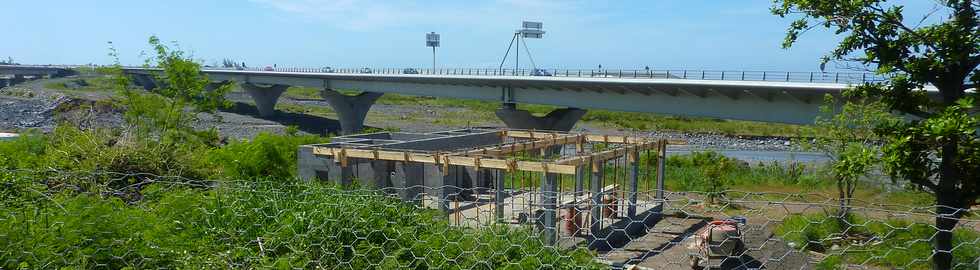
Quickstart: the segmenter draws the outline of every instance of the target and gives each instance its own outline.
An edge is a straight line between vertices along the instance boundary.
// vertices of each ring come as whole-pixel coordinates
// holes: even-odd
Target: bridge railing
[[[666,79],[714,80],[737,81],[801,82],[816,83],[857,83],[886,81],[889,77],[869,72],[802,72],[768,71],[702,70],[672,69],[507,69],[481,68],[443,68],[439,69],[421,68],[318,68],[306,67],[212,68],[208,67],[204,69],[233,69],[255,71],[321,73],[364,74],[409,74],[432,75],[500,76],[540,76],[590,78]]]

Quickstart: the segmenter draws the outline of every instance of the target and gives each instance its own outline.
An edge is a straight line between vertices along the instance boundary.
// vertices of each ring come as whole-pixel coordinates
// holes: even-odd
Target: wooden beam
[[[340,159],[342,166],[347,166],[346,162],[347,158],[355,158],[409,162],[414,162],[444,165],[442,166],[453,165],[486,168],[502,169],[510,171],[516,170],[573,175],[576,173],[576,166],[572,165],[558,164],[549,162],[507,160],[503,159],[434,154],[428,154],[399,151],[368,149],[351,149],[315,146],[312,151],[316,155],[331,156]]]
[[[637,145],[633,145],[607,150],[600,152],[587,155],[568,158],[559,160],[555,162],[556,164],[569,165],[575,165],[575,166],[587,164],[590,162],[602,162],[624,156],[634,151],[639,151],[658,148],[660,143],[652,141]]]
[[[522,151],[546,148],[551,146],[569,144],[575,144],[584,141],[584,135],[562,135],[559,137],[553,137],[523,142],[507,144],[471,150],[461,152],[456,154],[463,155],[502,155]]]

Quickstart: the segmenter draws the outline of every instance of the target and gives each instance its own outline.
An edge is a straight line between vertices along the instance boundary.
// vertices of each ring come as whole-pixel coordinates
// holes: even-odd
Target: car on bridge
[[[334,73],[334,70],[330,67],[322,67],[320,70],[321,73]]]
[[[263,71],[275,71],[275,69],[274,68],[270,66],[267,66],[263,68]]]
[[[554,75],[544,69],[537,69],[537,68],[533,70],[532,71],[530,75],[533,76],[552,76]]]
[[[369,74],[373,73],[372,69],[368,68],[364,67],[366,68],[362,68],[358,71],[360,72],[358,73]]]
[[[419,74],[419,73],[416,69],[412,68],[406,68],[401,72],[404,74]]]

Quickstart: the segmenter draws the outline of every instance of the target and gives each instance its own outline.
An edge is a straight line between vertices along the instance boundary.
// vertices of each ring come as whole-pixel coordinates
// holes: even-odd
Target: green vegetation
[[[92,77],[87,77],[75,80],[49,82],[44,84],[44,88],[65,91],[94,92],[110,91],[114,88],[113,83],[110,78],[99,76]],[[66,84],[75,83],[79,86],[74,88],[69,88]],[[80,83],[84,81],[84,85]]]
[[[841,226],[845,226],[851,203],[860,179],[867,176],[879,163],[878,158],[881,154],[879,143],[885,139],[874,132],[875,128],[882,125],[887,125],[901,121],[898,117],[890,113],[884,104],[870,99],[861,100],[855,99],[838,106],[841,102],[830,95],[826,95],[824,104],[821,108],[822,115],[817,118],[813,133],[808,134],[812,141],[801,140],[801,145],[808,149],[827,154],[831,159],[830,173],[836,184],[839,204],[838,217]]]
[[[300,145],[324,143],[328,140],[312,135],[298,135],[297,129],[289,128],[285,135],[278,135],[262,133],[249,141],[237,141],[209,151],[206,158],[217,168],[218,174],[228,179],[289,179],[294,177],[297,170],[296,159],[296,151]]]
[[[794,17],[783,42],[783,48],[790,48],[803,33],[821,27],[843,36],[835,49],[824,58],[823,64],[832,60],[845,61],[871,68],[888,77],[889,81],[863,84],[847,91],[845,96],[880,100],[888,110],[919,118],[876,126],[875,133],[885,138],[882,150],[884,170],[894,178],[902,178],[935,195],[937,217],[934,224],[938,231],[934,238],[933,269],[951,269],[954,238],[952,231],[973,206],[980,205],[980,132],[980,116],[975,114],[980,98],[974,89],[980,81],[980,17],[976,0],[951,0],[935,2],[937,12],[929,12],[921,19],[908,20],[903,6],[882,1],[814,0],[776,0],[771,12],[781,17]],[[935,87],[939,93],[932,98],[925,86]]]
[[[519,229],[497,228],[474,230],[449,226],[444,218],[434,210],[423,210],[367,191],[346,191],[310,183],[280,181],[225,182],[213,183],[219,188],[201,189],[187,185],[153,184],[142,191],[143,198],[139,202],[128,203],[118,198],[68,192],[58,192],[18,207],[3,204],[3,213],[18,213],[0,218],[0,267],[8,269],[68,266],[86,269],[99,267],[117,269],[177,268],[189,269],[262,268],[290,269],[297,268],[349,268],[528,269],[547,265],[558,269],[592,266],[591,255],[581,250],[567,253],[544,247],[531,232]],[[15,174],[0,174],[4,182],[28,181]]]
[[[185,269],[270,268],[368,268],[463,269],[598,268],[588,251],[547,248],[536,234],[528,229],[493,227],[479,230],[449,226],[443,213],[422,209],[374,191],[358,190],[296,180],[296,148],[301,144],[327,142],[326,138],[299,134],[292,127],[284,134],[261,134],[249,141],[222,142],[214,131],[197,131],[188,124],[194,112],[211,112],[224,104],[222,97],[203,91],[206,80],[197,71],[199,65],[164,46],[154,37],[149,41],[157,53],[156,64],[165,68],[161,78],[167,86],[152,94],[132,90],[118,66],[99,70],[108,76],[113,89],[121,93],[118,106],[124,110],[128,126],[116,129],[83,129],[64,123],[48,134],[29,132],[14,140],[0,143],[0,269],[68,268],[79,269],[105,268],[118,269],[175,268]]]
[[[725,157],[715,152],[696,152],[689,155],[668,157],[667,161],[666,178],[672,180],[667,183],[667,189],[685,191],[721,192],[728,188],[761,191],[765,190],[781,192],[815,192],[830,185],[824,181],[826,176],[824,168],[813,165],[806,166],[798,163],[780,164],[775,162],[767,164],[758,164],[753,166],[737,160]],[[722,165],[726,169],[709,171],[703,168]]]
[[[318,88],[306,87],[301,87],[293,86],[288,88],[283,94],[282,97],[296,99],[322,99],[320,92],[322,90]]]
[[[830,255],[819,264],[819,269],[843,269],[847,264],[864,265],[872,264],[886,268],[921,269],[930,269],[930,264],[926,259],[933,254],[929,240],[936,234],[936,230],[929,224],[904,220],[871,218],[858,215],[849,215],[846,222],[852,226],[842,226],[837,220],[836,214],[803,214],[788,215],[773,233],[801,249],[824,253]],[[953,244],[956,248],[953,252],[953,269],[976,269],[975,258],[980,257],[980,247],[972,244],[980,240],[980,233],[969,229],[956,229],[953,233],[954,237]]]

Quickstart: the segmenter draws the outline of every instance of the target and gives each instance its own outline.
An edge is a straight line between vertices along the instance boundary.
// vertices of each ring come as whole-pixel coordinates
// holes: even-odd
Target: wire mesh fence
[[[836,197],[817,193],[756,192],[725,190],[711,193],[664,190],[644,184],[634,195],[617,185],[606,185],[599,194],[579,194],[572,188],[543,193],[540,186],[518,184],[522,181],[539,182],[545,175],[513,172],[506,185],[478,188],[416,186],[378,189],[357,185],[339,186],[317,181],[281,180],[207,180],[133,173],[0,170],[0,269],[59,269],[64,267],[94,269],[200,268],[359,269],[369,268],[392,269],[608,268],[675,269],[706,267],[729,269],[822,269],[845,268],[872,269],[927,269],[936,253],[933,249],[935,208],[855,200],[843,217]],[[954,269],[976,269],[980,263],[980,221],[967,215],[954,230]],[[442,211],[432,195],[451,190],[448,209]],[[403,196],[407,188],[420,190],[407,200]],[[567,186],[572,179],[559,177],[558,187]],[[557,200],[557,208],[547,208],[548,198]],[[606,180],[617,173],[609,170]],[[548,218],[558,219],[553,223],[543,221]]]

